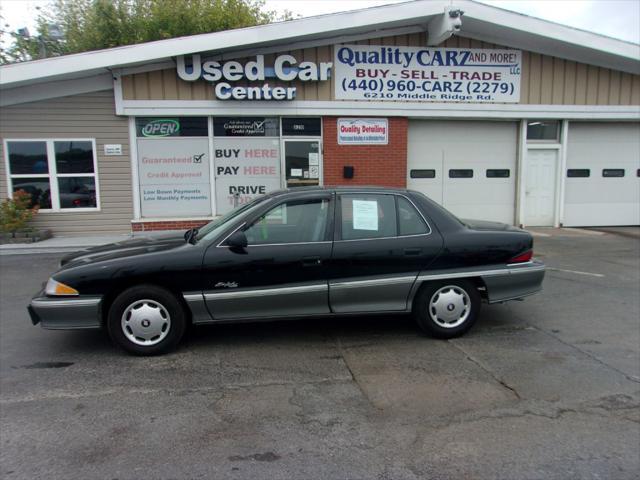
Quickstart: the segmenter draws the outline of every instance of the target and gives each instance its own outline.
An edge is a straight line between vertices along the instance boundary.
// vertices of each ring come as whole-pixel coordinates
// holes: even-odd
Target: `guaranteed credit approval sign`
[[[505,102],[514,103],[520,99],[521,54],[519,50],[402,47],[362,45],[335,45],[335,99],[354,100],[367,100],[501,103]]]

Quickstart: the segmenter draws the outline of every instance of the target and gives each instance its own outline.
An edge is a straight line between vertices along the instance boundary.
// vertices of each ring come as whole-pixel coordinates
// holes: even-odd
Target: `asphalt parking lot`
[[[525,301],[484,307],[478,323],[466,337],[447,342],[424,337],[407,317],[384,317],[196,327],[178,351],[165,357],[135,358],[118,351],[100,331],[54,332],[31,326],[24,306],[55,266],[61,254],[0,256],[0,478],[7,479],[63,478],[138,479],[254,478],[451,479],[616,479],[637,478],[640,465],[640,244],[637,228],[615,233],[581,231],[553,231],[550,236],[536,236],[536,252],[549,265],[544,292]]]

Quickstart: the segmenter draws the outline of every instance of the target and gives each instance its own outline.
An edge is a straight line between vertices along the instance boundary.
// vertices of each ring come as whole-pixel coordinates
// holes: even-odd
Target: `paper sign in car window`
[[[356,230],[363,230],[378,231],[378,201],[360,200],[353,200],[353,228]]]

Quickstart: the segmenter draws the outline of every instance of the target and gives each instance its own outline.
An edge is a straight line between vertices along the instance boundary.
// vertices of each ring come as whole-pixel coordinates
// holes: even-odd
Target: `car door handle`
[[[303,257],[302,260],[302,265],[305,267],[319,266],[323,263],[320,257]]]
[[[404,249],[404,255],[407,256],[416,256],[421,254],[422,253],[422,249],[420,248],[407,248],[409,249]]]

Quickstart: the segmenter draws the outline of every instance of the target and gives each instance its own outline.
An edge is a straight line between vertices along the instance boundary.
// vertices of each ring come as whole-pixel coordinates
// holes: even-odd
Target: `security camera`
[[[449,23],[454,32],[460,31],[462,24],[462,18],[461,18],[465,11],[458,9],[448,11],[450,21]]]
[[[428,37],[427,45],[432,46],[438,45],[462,29],[462,17],[464,13],[462,10],[454,8],[446,7],[442,15],[438,15],[431,19],[427,25]]]

